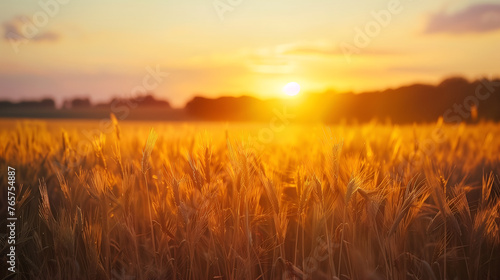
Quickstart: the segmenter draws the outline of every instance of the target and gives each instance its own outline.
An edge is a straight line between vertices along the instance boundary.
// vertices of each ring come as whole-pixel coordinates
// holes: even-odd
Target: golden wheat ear
[[[158,135],[152,127],[144,147],[142,156],[141,169],[142,173],[146,173],[150,168],[149,160],[151,156],[154,146],[158,138]]]
[[[114,130],[117,140],[120,140],[121,138],[121,134],[120,129],[117,118],[116,117],[114,114],[115,113],[110,113],[110,118],[113,125]]]

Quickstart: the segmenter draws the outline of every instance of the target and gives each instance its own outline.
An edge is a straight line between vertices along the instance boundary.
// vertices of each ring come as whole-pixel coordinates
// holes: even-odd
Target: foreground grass
[[[17,169],[17,212],[19,223],[17,234],[19,278],[42,279],[386,279],[500,279],[500,126],[493,124],[470,126],[446,126],[442,124],[402,127],[377,125],[339,126],[328,128],[290,127],[263,142],[258,140],[259,126],[185,125],[140,124],[119,126],[116,120],[107,133],[98,134],[89,130],[90,124],[65,123],[63,131],[54,123],[11,122],[0,130],[0,180],[7,181],[7,165]],[[6,198],[2,196],[2,213],[6,214]],[[2,235],[2,250],[6,249],[6,236]]]

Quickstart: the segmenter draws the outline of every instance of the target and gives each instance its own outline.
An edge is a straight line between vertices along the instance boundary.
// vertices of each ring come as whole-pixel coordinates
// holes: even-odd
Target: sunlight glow
[[[300,92],[300,88],[301,89],[299,84],[295,82],[291,82],[287,84],[283,87],[283,91],[286,95],[290,96],[294,96],[296,95]]]

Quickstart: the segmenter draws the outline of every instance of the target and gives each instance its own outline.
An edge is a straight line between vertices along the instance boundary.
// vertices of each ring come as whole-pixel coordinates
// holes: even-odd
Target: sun
[[[299,84],[295,82],[291,82],[287,84],[283,87],[283,91],[286,95],[290,96],[294,96],[296,95],[300,92],[300,88],[301,89]]]

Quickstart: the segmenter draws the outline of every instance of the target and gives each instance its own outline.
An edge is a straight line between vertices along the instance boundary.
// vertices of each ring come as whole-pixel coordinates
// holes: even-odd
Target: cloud
[[[248,57],[248,63],[251,70],[255,72],[260,73],[282,74],[289,73],[293,71],[294,65],[290,60],[278,54],[273,55],[265,55],[267,56],[259,55],[252,55]]]
[[[418,73],[436,73],[440,71],[441,69],[437,67],[427,66],[399,66],[395,67],[391,67],[387,68],[387,71],[391,72],[404,73],[413,73],[411,74]]]
[[[4,36],[3,37],[5,40],[12,41],[30,40],[35,41],[56,41],[60,38],[59,34],[51,31],[41,32],[39,28],[34,25],[27,17],[23,16],[17,16],[11,20],[3,23]]]
[[[283,54],[288,55],[299,55],[320,56],[343,56],[344,54],[340,48],[328,47],[304,46],[297,47],[291,48],[283,52]],[[382,55],[396,55],[400,53],[395,51],[390,50],[378,49],[367,49],[362,51],[359,55],[367,55],[371,56]]]
[[[326,56],[337,55],[341,55],[341,54],[338,50],[334,49],[327,49],[312,47],[299,47],[297,48],[293,48],[285,51],[284,54],[287,55],[313,55]]]
[[[425,30],[425,33],[429,34],[434,33],[449,33],[453,34],[470,33],[481,33],[500,29],[500,4],[476,4],[478,5],[473,5],[463,10],[453,14],[449,14],[442,12],[435,14],[431,17]]]

